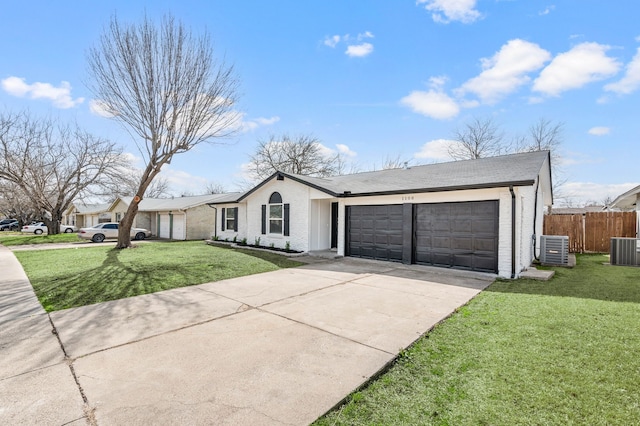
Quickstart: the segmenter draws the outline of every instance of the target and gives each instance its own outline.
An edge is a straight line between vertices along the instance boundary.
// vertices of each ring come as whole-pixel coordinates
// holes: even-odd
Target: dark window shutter
[[[290,205],[288,204],[284,204],[284,215],[283,219],[284,225],[283,231],[284,236],[289,236],[290,234],[289,218],[290,216]]]
[[[225,229],[226,223],[225,225],[226,220],[225,213],[226,213],[226,209],[224,208],[222,208],[222,217],[221,230],[224,231],[225,231]]]
[[[235,208],[234,209],[234,231],[237,232],[238,230],[238,220],[239,222],[238,213],[238,207],[237,207]]]
[[[266,205],[262,205],[262,211],[261,228],[261,232],[263,235],[266,234]]]

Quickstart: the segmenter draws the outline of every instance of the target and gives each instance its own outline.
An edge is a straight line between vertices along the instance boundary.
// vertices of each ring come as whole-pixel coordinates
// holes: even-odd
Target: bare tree
[[[522,138],[517,145],[517,151],[522,152],[528,152],[545,150],[549,150],[551,159],[552,169],[552,174],[554,199],[559,200],[563,200],[570,196],[564,193],[563,186],[567,180],[566,173],[562,166],[562,156],[560,148],[563,136],[564,123],[560,122],[554,122],[545,118],[541,118],[529,127],[529,133],[528,138]]]
[[[157,26],[146,17],[140,24],[123,24],[114,16],[95,47],[90,49],[88,56],[88,68],[92,79],[89,86],[101,107],[129,131],[146,163],[135,196],[120,224],[117,248],[131,247],[130,230],[140,202],[163,166],[170,163],[174,155],[186,152],[202,142],[212,142],[231,135],[237,130],[239,115],[233,111],[237,96],[237,84],[232,67],[215,60],[213,49],[208,35],[196,36],[169,15]]]
[[[22,224],[25,224],[37,219],[34,208],[32,203],[19,186],[11,182],[0,180],[0,214],[8,218],[13,218],[17,220]]]
[[[219,182],[213,181],[209,181],[205,186],[205,193],[210,194],[222,194],[227,192],[225,186]]]
[[[64,212],[76,198],[88,195],[94,187],[106,184],[126,162],[114,143],[94,136],[75,126],[63,125],[47,119],[36,119],[25,113],[0,115],[0,178],[18,188],[31,204],[35,216],[42,218],[47,225],[49,234],[59,234],[60,223]]]
[[[301,175],[323,177],[339,174],[343,165],[339,154],[325,148],[318,139],[312,136],[302,135],[292,138],[286,134],[279,136],[271,135],[268,140],[260,140],[256,151],[250,158],[249,173],[257,180],[265,179],[276,171],[281,171]]]
[[[452,144],[448,149],[448,153],[452,158],[456,160],[475,159],[494,156],[502,154],[508,149],[503,142],[503,135],[499,128],[491,118],[484,119],[475,118],[467,123],[461,128],[455,129],[453,139],[457,141],[457,144]]]
[[[409,167],[412,163],[412,158],[406,159],[399,154],[394,157],[390,156],[386,156],[382,161],[381,170],[396,169]]]

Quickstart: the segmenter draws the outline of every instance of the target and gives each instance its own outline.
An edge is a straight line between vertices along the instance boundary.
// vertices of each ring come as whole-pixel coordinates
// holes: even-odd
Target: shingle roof
[[[211,194],[196,196],[191,196],[168,198],[159,198],[155,199],[151,198],[145,198],[140,201],[139,207],[139,211],[157,211],[182,210],[210,203],[219,203],[217,202],[228,200],[227,202],[235,201],[242,193],[226,193],[224,194]],[[120,199],[128,205],[132,202],[133,197],[120,197]]]
[[[111,204],[110,203],[92,204],[86,204],[79,202],[73,204],[77,213],[82,214],[95,214],[102,213],[107,211]]]
[[[532,185],[538,177],[544,163],[549,157],[549,151],[538,151],[471,160],[457,161],[410,167],[405,169],[393,169],[323,178],[312,177],[278,172],[292,179],[308,185],[334,196],[356,196],[419,192],[432,192],[465,189],[474,189],[500,187],[512,185],[517,186]],[[275,177],[277,173],[255,188],[241,196],[238,202],[263,184]]]

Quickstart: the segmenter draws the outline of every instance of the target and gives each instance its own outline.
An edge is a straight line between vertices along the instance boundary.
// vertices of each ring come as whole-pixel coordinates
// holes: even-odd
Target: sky
[[[236,108],[242,119],[239,133],[221,143],[201,145],[177,157],[161,171],[175,193],[203,194],[207,182],[217,182],[230,192],[246,183],[246,166],[259,141],[283,134],[316,136],[328,153],[341,153],[353,170],[379,169],[386,159],[399,158],[414,165],[450,161],[446,151],[455,131],[475,119],[490,119],[500,127],[506,141],[522,136],[541,118],[563,126],[558,179],[564,181],[557,204],[579,205],[614,197],[640,184],[640,25],[640,2],[633,0],[606,2],[599,0],[441,0],[241,1],[237,0],[179,1],[116,0],[107,2],[33,0],[25,2],[3,2],[0,15],[0,112],[28,111],[35,115],[74,121],[93,134],[116,141],[135,159],[141,159],[131,135],[115,120],[101,116],[88,86],[87,50],[95,45],[113,13],[123,22],[138,23],[145,15],[158,21],[169,12],[197,34],[210,33],[216,56],[233,65],[240,84],[240,99]]]

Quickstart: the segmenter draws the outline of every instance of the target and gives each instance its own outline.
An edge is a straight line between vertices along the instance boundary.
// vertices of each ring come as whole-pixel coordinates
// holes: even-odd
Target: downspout
[[[536,254],[537,244],[537,233],[536,229],[537,221],[537,208],[538,200],[539,180],[539,176],[536,184],[534,204],[534,208],[533,231],[533,237],[532,235],[533,243],[533,255],[535,260],[539,262],[539,258]]]
[[[511,204],[511,218],[512,222],[511,249],[511,279],[514,279],[516,274],[516,220],[516,199],[514,190],[512,185],[508,187],[511,194],[512,203]]]

